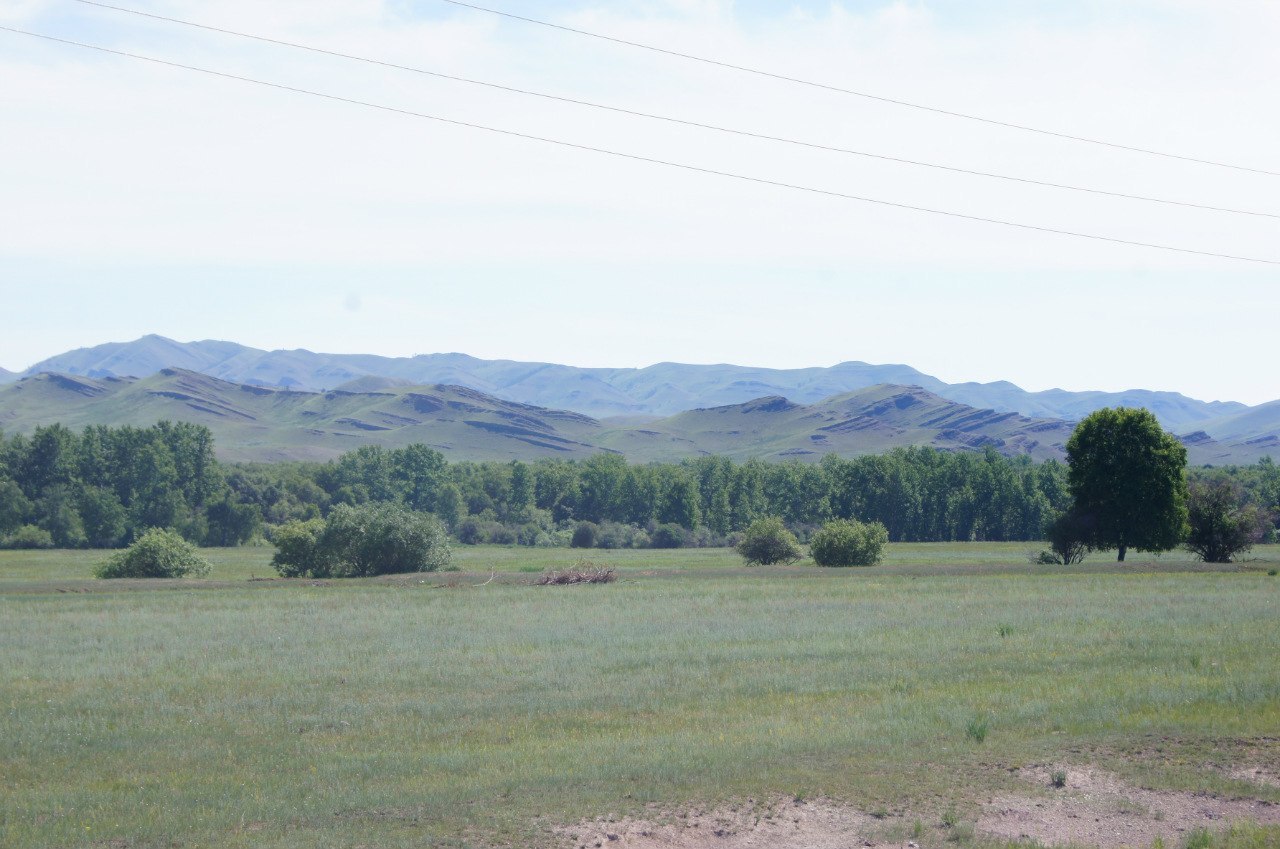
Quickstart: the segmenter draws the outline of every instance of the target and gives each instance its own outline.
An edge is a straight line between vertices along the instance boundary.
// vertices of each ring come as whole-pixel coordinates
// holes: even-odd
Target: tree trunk
[[[1118,549],[1118,562],[1122,562],[1125,561],[1127,546],[1121,544]]]

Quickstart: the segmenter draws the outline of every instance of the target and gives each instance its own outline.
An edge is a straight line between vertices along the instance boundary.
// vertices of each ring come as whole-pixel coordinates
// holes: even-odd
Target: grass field
[[[556,845],[553,826],[599,815],[787,794],[843,800],[866,810],[920,818],[923,846],[983,841],[936,825],[945,817],[975,820],[982,801],[1016,786],[1011,767],[1061,761],[1098,765],[1149,786],[1251,796],[1280,804],[1280,787],[1245,784],[1221,769],[1238,761],[1280,770],[1280,576],[1280,548],[1259,548],[1242,567],[1206,568],[1177,555],[1116,566],[1101,555],[1072,569],[1029,565],[1027,544],[892,545],[886,565],[871,570],[747,569],[728,551],[592,552],[593,559],[617,567],[622,580],[606,586],[536,587],[531,572],[571,564],[582,551],[460,548],[457,572],[361,581],[249,581],[270,576],[270,549],[214,550],[212,578],[204,582],[100,582],[88,577],[101,552],[0,552],[0,847],[373,847]],[[1280,831],[1263,829],[1234,839],[1233,846],[1280,846]]]

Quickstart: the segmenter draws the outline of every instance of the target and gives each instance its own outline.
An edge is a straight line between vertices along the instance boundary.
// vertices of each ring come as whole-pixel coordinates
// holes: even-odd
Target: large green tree
[[[1075,503],[1074,510],[1086,531],[1091,548],[1118,548],[1118,560],[1123,561],[1129,548],[1151,552],[1170,550],[1183,541],[1187,531],[1186,449],[1175,437],[1164,431],[1153,414],[1146,409],[1106,408],[1089,415],[1077,426],[1066,446],[1069,465],[1068,482]]]

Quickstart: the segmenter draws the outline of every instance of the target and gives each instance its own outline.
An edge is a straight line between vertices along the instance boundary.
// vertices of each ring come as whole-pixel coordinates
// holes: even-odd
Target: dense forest
[[[673,464],[628,465],[619,455],[600,454],[583,461],[448,463],[440,453],[420,444],[394,450],[365,446],[328,463],[226,464],[215,460],[212,434],[202,426],[164,422],[148,428],[92,426],[78,433],[59,425],[38,428],[29,436],[0,437],[0,541],[11,547],[114,547],[127,544],[151,527],[172,528],[201,545],[235,545],[270,536],[288,520],[321,517],[336,505],[391,501],[439,516],[460,541],[536,545],[590,544],[606,548],[723,544],[759,516],[779,516],[803,537],[830,517],[882,521],[894,541],[1041,540],[1047,522],[1067,505],[1066,467],[1054,461],[1037,464],[1026,458],[1007,458],[994,451],[954,453],[925,448],[900,448],[882,455],[845,458],[830,455],[815,465],[704,457]],[[1255,466],[1191,470],[1192,477],[1230,476],[1242,485],[1250,500],[1271,509],[1280,503],[1280,468],[1267,458]]]

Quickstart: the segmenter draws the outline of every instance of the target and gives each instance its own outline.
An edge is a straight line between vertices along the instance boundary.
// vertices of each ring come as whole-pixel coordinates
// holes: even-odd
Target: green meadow
[[[1223,770],[1233,762],[1280,767],[1280,547],[1259,547],[1239,566],[1207,567],[1179,554],[1116,564],[1100,553],[1077,567],[1032,566],[1029,544],[898,544],[875,569],[745,568],[730,550],[592,551],[586,557],[619,570],[617,583],[593,586],[535,587],[536,572],[571,565],[585,553],[558,549],[459,547],[455,571],[354,581],[274,580],[268,548],[212,550],[208,581],[94,581],[89,574],[104,552],[0,552],[0,847],[466,847],[562,845],[553,828],[588,817],[785,795],[842,800],[870,812],[922,820],[921,846],[952,845],[960,832],[939,827],[945,813],[969,822],[992,794],[1026,789],[1009,770],[1030,763],[1092,763],[1149,786],[1280,800],[1280,787],[1245,785]],[[1261,829],[1232,839],[1231,846],[1276,846],[1280,831]]]

